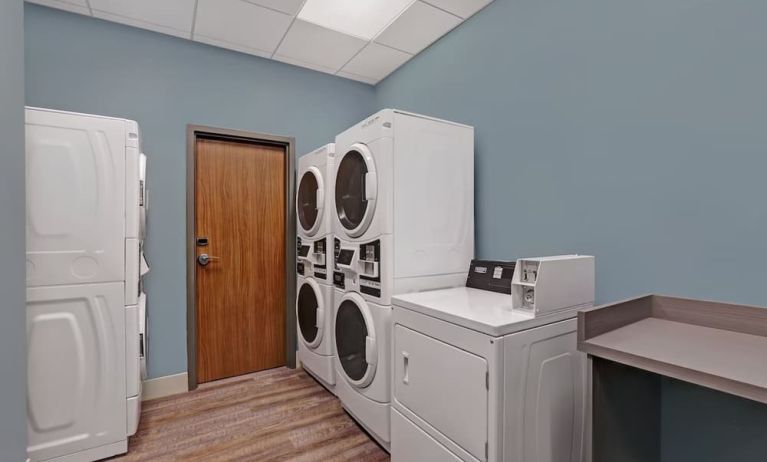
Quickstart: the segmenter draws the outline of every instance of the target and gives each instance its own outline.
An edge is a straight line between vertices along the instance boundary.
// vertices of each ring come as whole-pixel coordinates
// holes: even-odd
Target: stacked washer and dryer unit
[[[333,362],[332,298],[333,294],[332,281],[332,200],[331,196],[335,149],[332,143],[299,158],[298,162],[297,221],[297,274],[296,313],[298,332],[298,357],[305,370],[332,392],[335,384],[335,374]]]
[[[334,172],[333,248],[334,254],[333,349],[336,377],[335,392],[348,412],[386,449],[390,447],[392,295],[430,289],[463,285],[474,250],[474,131],[472,127],[387,108],[337,136]]]
[[[146,302],[140,279],[148,270],[143,254],[143,246],[146,198],[144,188],[146,161],[140,151],[139,128],[135,121],[33,108],[26,108],[26,132],[27,246],[28,456],[31,461],[89,462],[126,452],[128,437],[136,432],[141,408],[141,384],[145,374],[144,353],[146,349]]]

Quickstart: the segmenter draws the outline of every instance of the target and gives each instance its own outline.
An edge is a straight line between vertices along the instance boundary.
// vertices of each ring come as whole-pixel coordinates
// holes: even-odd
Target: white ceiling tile
[[[336,74],[337,69],[333,68],[329,68],[311,63],[304,62],[300,60],[278,55],[274,55],[273,59],[278,61],[297,66],[310,69],[321,72],[331,74]]]
[[[90,4],[95,16],[100,17],[97,12],[107,13],[180,31],[190,32],[192,27],[194,12],[195,0],[90,0]]]
[[[368,43],[364,40],[297,19],[296,19],[277,50],[275,56],[285,57],[330,69],[334,72],[338,70]]]
[[[147,22],[126,17],[101,11],[94,10],[93,15],[98,18],[135,27],[188,39],[191,39],[191,31],[187,30],[185,31]]]
[[[194,39],[195,41],[218,47],[261,57],[270,58],[272,53],[266,51],[248,47],[246,46],[234,44],[197,34],[195,34]]]
[[[348,72],[340,71],[335,75],[342,77],[353,80],[358,81],[372,85],[374,85],[381,79],[374,79],[367,77],[361,76]]]
[[[292,16],[239,0],[199,0],[194,33],[195,39],[201,36],[234,45],[262,51],[271,54],[278,45],[293,20]]]
[[[424,0],[424,1],[461,17],[465,19],[469,17],[480,10],[493,1],[494,0]]]
[[[91,13],[89,8],[85,0],[74,0],[70,1],[52,0],[27,0],[28,2],[75,13],[86,15],[90,15]]]
[[[456,16],[419,1],[413,4],[404,12],[376,38],[376,42],[413,54],[418,53],[463,21]]]
[[[297,14],[304,2],[304,0],[245,0],[245,1],[259,5],[289,14],[293,15]]]
[[[370,43],[342,69],[343,72],[354,74],[372,79],[379,80],[385,77],[407,61],[413,56],[410,54],[375,43]]]

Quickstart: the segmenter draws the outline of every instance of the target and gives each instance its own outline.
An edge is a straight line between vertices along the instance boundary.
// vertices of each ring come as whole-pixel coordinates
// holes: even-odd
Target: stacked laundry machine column
[[[329,144],[298,158],[297,223],[297,267],[296,313],[298,332],[298,357],[305,370],[332,392],[335,384],[335,372],[333,366],[332,300],[333,294],[331,275],[332,263],[332,236],[331,231],[332,199],[331,194],[335,149],[334,144]]]
[[[26,112],[27,258],[28,428],[28,454],[31,461],[87,462],[126,452],[128,436],[136,432],[140,412],[145,301],[140,286],[140,277],[148,270],[141,254],[144,231],[141,227],[145,197],[143,182],[139,130],[135,121],[42,109],[28,108]]]
[[[394,294],[462,285],[474,251],[474,132],[472,127],[387,108],[336,136],[336,151],[333,225],[335,262],[333,281],[335,286],[334,309],[336,392],[346,410],[388,450],[390,442],[390,400],[391,298]]]

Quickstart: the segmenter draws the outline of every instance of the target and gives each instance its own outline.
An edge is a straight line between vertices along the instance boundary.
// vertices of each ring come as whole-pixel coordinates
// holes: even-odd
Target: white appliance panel
[[[126,354],[126,398],[137,396],[139,394],[141,386],[140,367],[140,343],[139,310],[137,305],[125,307],[125,334],[126,344],[125,348]]]
[[[138,426],[140,420],[141,406],[141,395],[126,399],[126,430],[127,436],[132,436],[137,432]]]
[[[394,328],[394,394],[399,402],[476,458],[484,460],[488,435],[488,395],[487,382],[488,364],[484,358],[397,324]]]
[[[126,122],[121,120],[28,109],[26,129],[27,187],[27,286],[122,281],[124,271],[126,140]]]
[[[397,278],[414,277],[438,274],[465,273],[473,256],[474,246],[474,133],[472,128],[408,114],[395,113],[394,130],[394,196],[395,272]]]
[[[138,303],[139,281],[141,275],[142,255],[140,248],[140,241],[135,238],[125,239],[125,270],[124,274],[125,286],[125,305],[135,305]]]
[[[143,241],[146,237],[146,233],[148,204],[148,200],[146,180],[147,158],[145,154],[141,152],[140,156],[139,163],[139,239]]]
[[[511,391],[506,397],[504,435],[504,453],[507,460],[522,460],[532,462],[580,462],[583,458],[585,418],[585,394],[586,366],[585,355],[577,350],[577,319],[572,319],[513,334],[504,339],[505,363],[504,377],[505,389]]]
[[[147,301],[146,294],[142,292],[139,297],[138,303],[139,317],[140,359],[140,377],[142,381],[147,379],[147,367],[146,365],[148,353],[147,346],[148,348],[148,326],[149,318],[148,320]]]
[[[125,329],[125,311],[123,301],[123,283],[109,283],[32,288],[27,289],[28,392],[28,449],[31,460],[44,460],[126,440]]]
[[[461,458],[452,453],[448,449],[395,410],[391,409],[391,459],[397,461],[405,461],[414,459],[416,457],[419,462],[463,462]],[[477,461],[477,459],[472,458],[471,462]]]
[[[127,238],[140,238],[141,232],[141,209],[139,205],[141,201],[141,177],[140,156],[138,147],[134,146],[126,146],[125,152],[126,188],[125,232]]]

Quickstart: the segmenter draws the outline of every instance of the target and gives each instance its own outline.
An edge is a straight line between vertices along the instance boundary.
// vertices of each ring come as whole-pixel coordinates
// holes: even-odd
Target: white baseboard
[[[172,395],[188,392],[188,373],[182,373],[149,379],[143,382],[143,392],[142,401],[150,400]]]

